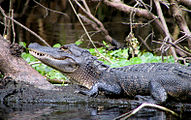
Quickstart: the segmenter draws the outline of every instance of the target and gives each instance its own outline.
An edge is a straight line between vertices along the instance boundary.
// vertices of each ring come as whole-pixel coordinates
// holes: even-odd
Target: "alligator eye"
[[[65,51],[66,50],[69,48],[66,46],[62,46],[60,49]]]

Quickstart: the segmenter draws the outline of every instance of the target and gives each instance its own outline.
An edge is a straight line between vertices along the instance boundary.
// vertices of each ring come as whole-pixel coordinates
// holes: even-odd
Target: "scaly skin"
[[[132,65],[118,68],[110,68],[110,66],[106,65],[99,61],[86,50],[78,47],[73,44],[65,45],[60,48],[54,48],[41,46],[37,43],[33,43],[29,45],[29,52],[35,57],[44,63],[60,71],[64,74],[69,77],[70,80],[78,84],[86,87],[91,90],[85,91],[80,91],[78,92],[86,95],[93,96],[97,96],[99,91],[103,91],[105,95],[113,96],[118,97],[123,97],[125,96],[134,97],[137,95],[150,95],[152,98],[154,103],[160,104],[166,102],[169,96],[176,99],[181,101],[185,100],[187,101],[191,100],[191,70],[189,67],[183,66],[179,64],[167,63],[145,63],[136,65]]]

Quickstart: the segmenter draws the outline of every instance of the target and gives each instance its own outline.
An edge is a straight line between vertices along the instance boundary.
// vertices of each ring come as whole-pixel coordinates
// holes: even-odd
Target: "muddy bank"
[[[30,84],[29,83],[21,82],[14,81],[12,78],[8,77],[4,79],[1,79],[0,84],[0,98],[1,102],[6,103],[6,104],[10,102],[23,103],[67,103],[99,103],[118,104],[127,104],[128,106],[129,102],[127,100],[123,99],[110,99],[103,97],[105,96],[100,96],[97,98],[93,98],[79,94],[73,92],[77,91],[75,90],[83,89],[76,85],[72,85],[60,87],[56,87],[55,85],[55,89],[49,90],[41,89],[37,88]]]
[[[87,104],[100,105],[112,107],[115,106],[125,106],[132,109],[136,107],[141,104],[139,101],[135,100],[130,100],[126,98],[116,99],[107,98],[107,97],[100,95],[96,98],[90,97],[76,93],[73,93],[77,90],[82,89],[86,89],[76,85],[70,85],[61,87],[55,86],[55,89],[50,90],[40,89],[33,86],[28,83],[23,82],[18,82],[9,77],[0,80],[0,100],[3,104],[8,106],[16,103],[19,104],[27,103],[28,104],[37,104],[41,103],[46,104]],[[165,106],[172,109],[176,111],[182,111],[180,110],[187,111],[191,111],[191,104],[185,103],[168,102]]]

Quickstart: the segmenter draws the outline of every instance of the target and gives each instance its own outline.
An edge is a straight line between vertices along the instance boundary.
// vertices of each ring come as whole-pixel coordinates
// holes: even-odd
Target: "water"
[[[51,119],[59,120],[57,119],[64,120],[110,120],[115,118],[125,112],[129,111],[131,110],[127,107],[122,107],[116,106],[110,107],[102,106],[98,106],[90,104],[13,104],[10,106],[6,106],[2,104],[0,106],[0,119],[3,120],[53,120]],[[171,119],[177,119],[177,118],[169,114],[164,113],[166,112],[158,111],[154,110],[144,109],[137,114],[131,117],[130,119],[134,120],[138,119],[145,120],[166,120],[170,118]]]
[[[13,103],[9,105],[0,104],[0,119],[3,120],[53,120],[51,119],[58,120],[106,120],[110,120],[115,118],[131,110],[128,105],[122,106],[108,106],[104,105],[86,104],[37,104],[25,103],[19,104]],[[170,114],[159,110],[148,108],[144,108],[137,113],[128,119],[133,120],[177,120],[180,119]],[[190,116],[189,112],[185,112],[182,116],[184,117],[182,118],[187,120],[191,119],[191,114]]]

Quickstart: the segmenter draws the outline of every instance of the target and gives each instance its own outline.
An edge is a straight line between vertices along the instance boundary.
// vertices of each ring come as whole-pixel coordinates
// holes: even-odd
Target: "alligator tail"
[[[185,78],[189,80],[191,80],[191,65],[187,67],[182,68],[184,69],[175,68],[173,71],[174,73],[181,77]]]

